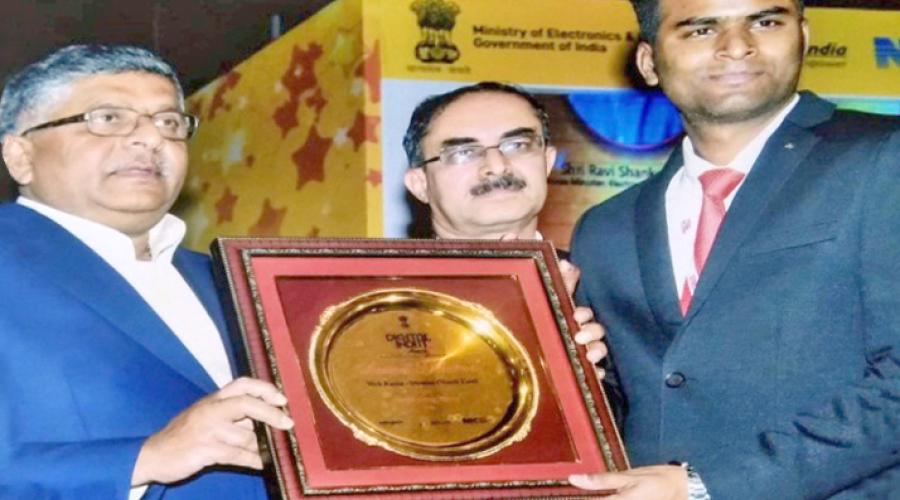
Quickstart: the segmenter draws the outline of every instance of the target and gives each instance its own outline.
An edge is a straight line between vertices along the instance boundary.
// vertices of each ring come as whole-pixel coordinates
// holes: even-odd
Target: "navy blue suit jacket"
[[[685,460],[695,465],[714,498],[762,499],[886,497],[900,493],[900,183],[900,128],[896,119],[841,111],[810,93],[802,93],[800,102],[770,139],[734,199],[704,269],[686,318],[680,313],[667,236],[664,195],[670,180],[684,161],[678,148],[660,173],[585,213],[573,234],[573,262],[583,270],[577,299],[590,306],[608,329],[608,342],[628,408],[624,436],[633,465]]]
[[[0,417],[0,498],[57,499],[127,499],[135,459],[145,439],[165,426],[174,416],[217,387],[179,340],[130,285],[94,252],[53,221],[22,205],[10,204],[0,207]],[[235,499],[266,498],[260,476],[245,473],[208,470],[173,487],[152,486],[144,498]],[[209,259],[200,254],[178,249],[173,261],[224,333],[223,316],[212,281]]]

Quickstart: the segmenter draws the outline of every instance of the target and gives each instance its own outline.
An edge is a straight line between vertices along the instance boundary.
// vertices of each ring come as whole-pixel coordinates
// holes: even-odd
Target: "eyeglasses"
[[[81,114],[55,120],[32,127],[23,132],[21,136],[34,131],[70,124],[82,122],[86,123],[88,131],[99,136],[126,136],[132,133],[137,127],[140,117],[148,116],[162,137],[171,140],[183,141],[189,139],[196,131],[199,121],[197,117],[177,111],[163,111],[152,114],[145,114],[129,108],[115,107],[100,107]]]
[[[439,155],[425,160],[417,166],[421,167],[434,162],[450,166],[463,166],[483,162],[489,149],[497,149],[503,157],[511,161],[532,155],[544,150],[545,139],[539,135],[521,135],[507,138],[492,146],[486,146],[476,143],[472,143],[448,147],[440,151]]]

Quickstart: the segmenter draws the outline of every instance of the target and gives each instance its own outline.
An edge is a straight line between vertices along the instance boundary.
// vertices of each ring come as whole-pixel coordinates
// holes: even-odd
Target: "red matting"
[[[289,400],[289,411],[297,426],[289,433],[266,429],[266,440],[273,456],[271,486],[283,498],[359,496],[363,494],[395,498],[474,498],[570,496],[587,493],[568,486],[564,479],[570,474],[626,469],[628,463],[602,392],[591,368],[569,336],[578,329],[572,318],[572,305],[564,291],[551,245],[535,241],[493,242],[410,240],[330,240],[234,238],[217,240],[213,247],[220,282],[227,285],[228,298],[235,306],[235,322],[252,375],[279,385]],[[307,362],[312,333],[325,309],[363,293],[388,288],[419,288],[447,294],[488,307],[526,349],[538,374],[540,402],[530,433],[521,441],[481,459],[450,462],[418,460],[361,442],[331,413],[314,387]]]

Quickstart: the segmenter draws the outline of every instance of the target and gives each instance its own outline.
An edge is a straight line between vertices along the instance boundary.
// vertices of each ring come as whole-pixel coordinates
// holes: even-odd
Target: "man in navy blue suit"
[[[634,469],[623,473],[570,478],[578,486],[619,490],[614,499],[695,498],[785,499],[814,498],[896,498],[900,489],[900,125],[897,119],[840,111],[811,93],[796,91],[809,31],[800,0],[634,0],[643,36],[636,54],[637,67],[650,85],[659,85],[681,112],[687,135],[659,174],[585,213],[574,231],[572,257],[583,273],[578,296],[607,328],[609,348],[627,404],[624,437]]]
[[[0,373],[0,497],[38,499],[133,498],[266,498],[262,480],[253,470],[262,468],[253,421],[284,429],[293,424],[281,409],[286,399],[270,383],[234,376],[234,355],[226,337],[207,257],[178,248],[186,227],[168,211],[182,187],[187,165],[187,141],[197,126],[197,119],[185,113],[181,88],[172,67],[148,50],[123,46],[71,46],[56,51],[10,78],[0,100],[0,132],[4,162],[20,188],[17,202],[0,207]]]

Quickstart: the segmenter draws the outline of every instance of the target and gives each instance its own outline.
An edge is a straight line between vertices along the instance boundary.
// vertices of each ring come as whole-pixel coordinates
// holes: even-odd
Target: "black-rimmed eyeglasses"
[[[196,117],[179,111],[163,111],[152,114],[141,113],[130,108],[114,107],[100,107],[83,113],[47,122],[27,129],[21,135],[39,130],[56,127],[68,124],[84,122],[87,126],[88,131],[99,136],[126,136],[132,133],[137,127],[140,118],[145,116],[149,118],[162,137],[171,140],[183,141],[189,139],[196,130],[200,120]]]

